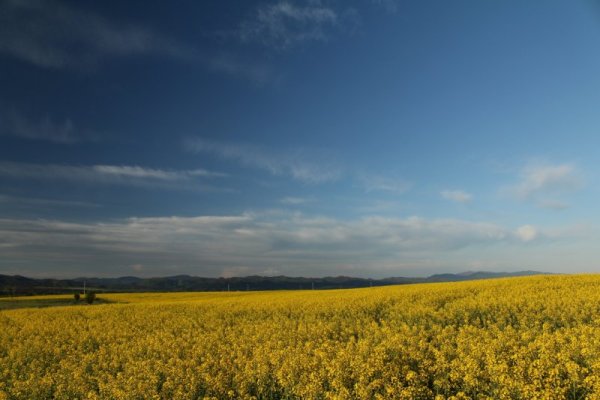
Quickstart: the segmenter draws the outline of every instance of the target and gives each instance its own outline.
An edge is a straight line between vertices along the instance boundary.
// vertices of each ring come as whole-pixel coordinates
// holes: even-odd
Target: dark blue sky
[[[331,0],[211,1],[153,2],[0,0],[0,273],[42,276],[191,275],[222,276],[255,274],[388,276],[423,275],[444,271],[533,269],[562,272],[597,271],[597,182],[600,115],[600,9],[595,1],[457,1]]]

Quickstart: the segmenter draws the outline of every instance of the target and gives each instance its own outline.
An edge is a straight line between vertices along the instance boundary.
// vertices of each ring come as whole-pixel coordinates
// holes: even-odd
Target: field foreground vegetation
[[[600,276],[546,276],[453,283],[413,285],[346,290],[316,291],[137,294],[101,294],[106,304],[14,309],[0,306],[0,399],[251,399],[600,399]],[[0,303],[36,300],[31,298],[23,300],[0,299]],[[56,295],[45,299],[67,299]]]

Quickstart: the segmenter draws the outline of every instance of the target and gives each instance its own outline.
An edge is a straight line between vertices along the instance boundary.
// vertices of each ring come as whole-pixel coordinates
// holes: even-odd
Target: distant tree
[[[85,296],[85,299],[88,304],[91,304],[95,301],[96,297],[96,296],[95,292],[91,291],[88,291]]]
[[[77,293],[74,293],[74,300],[77,302],[79,302],[81,297],[79,292],[75,292]]]

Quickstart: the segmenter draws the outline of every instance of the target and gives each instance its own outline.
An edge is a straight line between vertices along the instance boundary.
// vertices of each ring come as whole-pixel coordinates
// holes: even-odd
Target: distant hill
[[[547,273],[535,271],[501,272],[468,271],[463,273],[453,274],[449,273],[432,275],[426,278],[410,277],[394,277],[379,279],[372,279],[343,276],[316,278],[277,276],[255,276],[224,278],[211,278],[180,275],[167,277],[145,278],[130,276],[115,278],[38,279],[24,277],[17,275],[12,276],[0,274],[0,295],[27,295],[38,294],[71,293],[77,290],[81,290],[85,284],[88,289],[103,292],[135,292],[208,291],[277,290],[324,289],[358,288],[365,287],[418,283],[453,282],[471,280],[535,275]]]
[[[496,272],[474,271],[468,271],[463,273],[453,274],[437,274],[429,276],[426,280],[429,282],[450,282],[470,280],[487,279],[510,277],[529,276],[533,275],[548,274],[543,272],[533,271],[504,272]]]

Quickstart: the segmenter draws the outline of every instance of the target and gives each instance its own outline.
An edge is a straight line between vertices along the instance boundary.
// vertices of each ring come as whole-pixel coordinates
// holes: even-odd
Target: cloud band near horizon
[[[48,276],[84,274],[85,265],[91,273],[102,266],[104,273],[112,276],[130,274],[130,265],[144,265],[146,274],[169,271],[206,276],[221,276],[239,270],[246,274],[277,274],[321,276],[344,273],[352,275],[373,276],[425,273],[443,260],[484,248],[521,248],[546,241],[556,241],[573,233],[563,230],[544,230],[528,225],[515,228],[502,227],[493,223],[446,219],[364,217],[348,221],[322,217],[312,217],[301,214],[274,211],[270,213],[249,213],[221,216],[131,218],[93,223],[78,223],[55,220],[32,220],[0,219],[0,245],[3,255],[0,265],[4,271],[20,266],[22,272],[39,274],[43,269]]]

